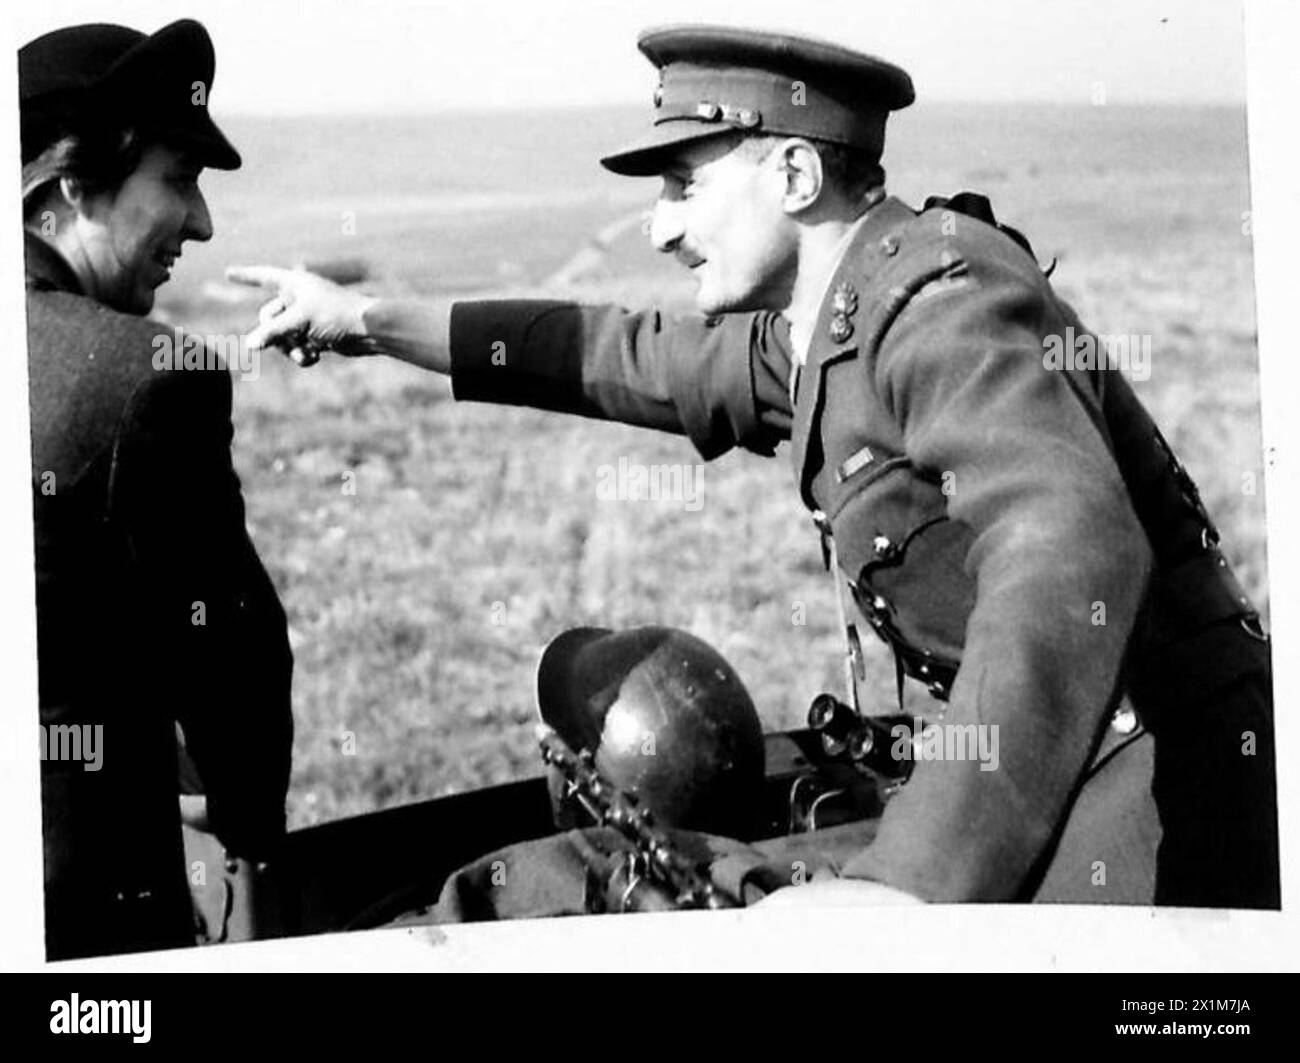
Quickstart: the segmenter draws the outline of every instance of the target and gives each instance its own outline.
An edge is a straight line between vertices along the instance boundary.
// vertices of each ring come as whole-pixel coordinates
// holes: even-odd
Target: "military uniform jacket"
[[[874,840],[843,869],[935,900],[1066,899],[1221,904],[1277,904],[1276,823],[1267,647],[1254,612],[1231,574],[1194,486],[1121,376],[1109,369],[1048,368],[1046,339],[1087,332],[1054,292],[1023,240],[998,228],[983,198],[966,196],[917,213],[892,197],[870,210],[829,284],[806,359],[791,388],[789,332],[774,315],[733,315],[707,320],[544,302],[457,304],[451,320],[453,383],[456,397],[537,406],[687,433],[707,459],[738,445],[766,455],[788,438],[799,495],[837,545],[838,562],[861,618],[894,648],[901,672],[925,682],[937,699],[933,721],[999,727],[1000,767],[984,772],[976,759],[922,762],[886,810]],[[1243,731],[1255,734],[1260,748],[1242,756]],[[503,341],[507,365],[492,363]]]
[[[42,767],[48,946],[53,957],[194,943],[194,934],[178,812],[177,722],[204,786],[214,831],[233,852],[255,860],[273,851],[283,833],[292,733],[290,690],[292,663],[284,611],[247,534],[241,492],[230,461],[232,384],[228,372],[154,369],[154,355],[177,335],[170,326],[114,312],[81,294],[75,276],[53,251],[29,236],[27,294],[40,705],[43,728],[103,727],[100,769],[48,755]]]

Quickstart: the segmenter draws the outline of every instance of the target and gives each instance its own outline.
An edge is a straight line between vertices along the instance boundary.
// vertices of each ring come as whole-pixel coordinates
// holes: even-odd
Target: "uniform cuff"
[[[534,300],[491,300],[454,303],[450,314],[449,347],[452,390],[455,400],[531,406],[541,409],[575,411],[584,408],[581,365],[582,323],[579,308],[570,302]],[[544,327],[548,338],[546,360],[526,357],[531,332]]]

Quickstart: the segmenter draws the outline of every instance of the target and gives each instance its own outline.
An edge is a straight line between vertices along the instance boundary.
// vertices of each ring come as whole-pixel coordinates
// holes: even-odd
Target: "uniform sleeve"
[[[919,760],[909,783],[888,806],[874,844],[845,868],[847,874],[874,878],[935,901],[1012,900],[1039,859],[1047,855],[1099,735],[1119,682],[1124,651],[1151,570],[1150,550],[1108,445],[1094,387],[1085,376],[1044,367],[1044,336],[1063,333],[1066,323],[1044,282],[1003,263],[977,260],[954,265],[960,284],[943,277],[910,296],[874,351],[876,388],[897,420],[911,462],[938,478],[949,474],[948,516],[966,523],[975,534],[966,564],[978,588],[967,626],[962,661],[942,723],[996,727],[998,757],[994,771],[978,761]]]
[[[283,834],[293,728],[290,701],[292,661],[286,619],[273,586],[247,534],[243,501],[231,460],[231,380],[223,370],[161,371],[135,392],[128,406],[111,485],[113,519],[126,534],[135,565],[148,624],[139,637],[152,642],[153,688],[163,690],[185,734],[187,748],[203,780],[212,827],[225,845],[243,857],[257,858],[272,851]]]
[[[779,441],[789,437],[790,405],[785,383],[790,363],[788,328],[776,314],[738,314],[714,318],[670,317],[657,311],[629,312],[617,307],[542,301],[495,301],[456,303],[451,316],[451,358],[453,391],[457,399],[524,405],[688,435],[707,460],[738,446],[770,456]]]

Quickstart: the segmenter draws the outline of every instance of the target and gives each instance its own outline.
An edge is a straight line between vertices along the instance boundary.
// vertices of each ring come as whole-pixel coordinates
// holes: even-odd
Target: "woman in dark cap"
[[[215,56],[203,26],[186,19],[149,36],[118,25],[85,25],[56,30],[19,51],[41,724],[47,951],[52,959],[195,943],[195,928],[182,845],[178,777],[177,723],[207,798],[197,814],[234,856],[268,860],[283,836],[292,731],[288,629],[277,594],[246,533],[243,501],[231,461],[231,380],[225,370],[154,368],[160,342],[175,342],[175,330],[145,318],[187,240],[209,240],[213,226],[197,181],[203,166],[237,169],[241,159],[207,114]]]

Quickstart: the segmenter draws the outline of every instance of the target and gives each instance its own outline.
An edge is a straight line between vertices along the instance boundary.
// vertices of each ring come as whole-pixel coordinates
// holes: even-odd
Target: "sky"
[[[644,103],[653,89],[654,75],[634,47],[637,31],[674,22],[714,22],[813,34],[892,60],[912,73],[920,101],[1091,102],[1100,84],[1107,103],[1245,103],[1242,12],[1236,0],[921,0],[888,4],[872,0],[604,0],[236,0],[99,0],[47,0],[11,7],[5,18],[15,46],[51,29],[79,22],[114,21],[150,32],[179,17],[196,17],[214,37],[218,59],[212,107],[217,114],[316,114]]]

